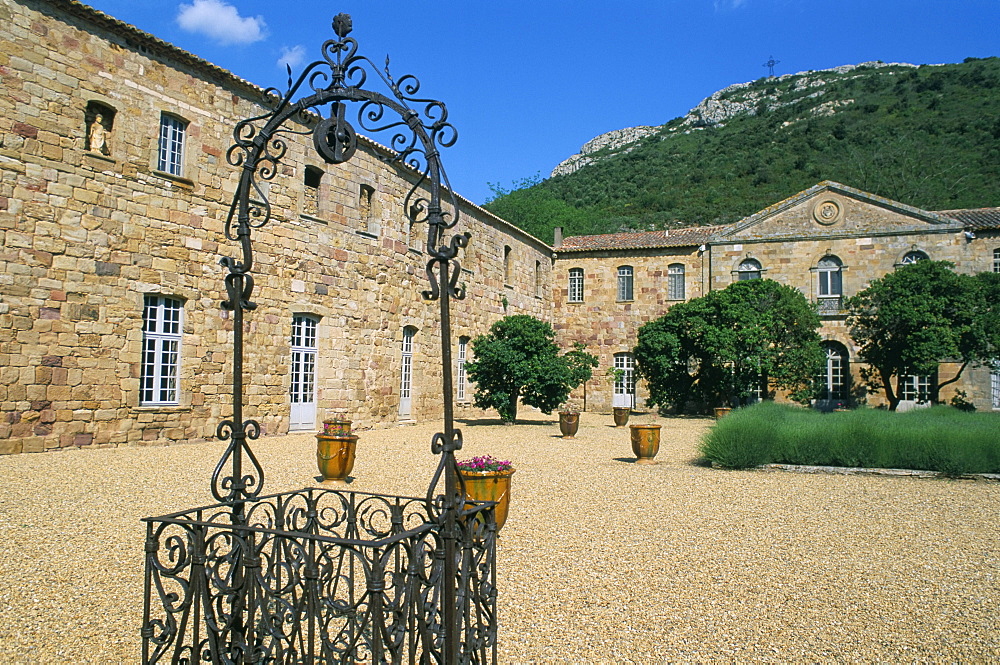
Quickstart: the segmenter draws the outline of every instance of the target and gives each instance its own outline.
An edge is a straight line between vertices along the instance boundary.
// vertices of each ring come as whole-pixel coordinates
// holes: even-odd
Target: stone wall
[[[561,347],[568,349],[576,342],[584,342],[589,352],[598,356],[599,364],[593,378],[586,386],[574,392],[573,397],[581,401],[586,397],[587,410],[611,412],[613,382],[608,370],[614,364],[614,354],[632,352],[639,326],[663,315],[675,301],[668,298],[667,279],[668,267],[673,264],[685,265],[685,299],[703,296],[702,261],[695,247],[684,247],[652,250],[573,252],[562,252],[557,259],[553,287],[553,324]],[[618,301],[618,266],[631,266],[633,273],[633,300]],[[584,287],[583,302],[569,302],[569,271],[575,267],[584,271]],[[645,397],[641,383],[637,388],[637,404],[641,405]]]
[[[259,112],[259,90],[233,76],[130,27],[73,3],[0,0],[0,72],[5,92],[0,101],[0,235],[0,452],[34,451],[71,446],[164,443],[212,436],[220,420],[230,415],[232,321],[219,304],[224,298],[220,256],[236,256],[238,247],[225,239],[223,227],[238,172],[225,161],[234,122]],[[423,228],[410,229],[401,205],[413,174],[377,159],[384,149],[365,140],[353,160],[336,168],[323,163],[306,143],[294,143],[267,193],[275,212],[271,224],[254,235],[257,310],[247,315],[247,417],[259,420],[266,435],[288,431],[291,327],[294,313],[319,316],[317,420],[332,411],[348,413],[361,428],[396,423],[403,326],[415,326],[413,419],[441,417],[438,304],[422,302],[419,292],[426,288]],[[464,200],[461,227],[474,235],[461,260],[470,298],[453,306],[454,337],[479,335],[506,312],[527,313],[549,320],[550,251],[547,246]],[[176,406],[139,406],[143,300],[146,293],[176,297],[184,302],[179,402]],[[161,173],[156,160],[161,112],[187,121],[182,174]],[[93,108],[105,110],[103,141],[93,138]],[[319,188],[306,185],[306,166],[320,170]],[[509,247],[508,279],[504,278],[504,247]]]

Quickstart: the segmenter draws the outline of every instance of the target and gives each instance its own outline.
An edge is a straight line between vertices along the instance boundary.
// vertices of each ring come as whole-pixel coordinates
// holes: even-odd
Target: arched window
[[[633,270],[632,266],[620,266],[617,270],[617,301],[629,301],[633,300]]]
[[[747,258],[740,263],[737,269],[738,281],[757,279],[761,279],[762,273],[762,266],[759,261],[751,258]]]
[[[144,300],[142,339],[142,357],[140,375],[140,405],[178,405],[178,387],[183,307],[182,300],[175,298],[156,295],[145,295]]]
[[[583,302],[584,296],[584,271],[580,268],[571,268],[569,271],[568,294],[568,301],[572,303],[578,303]]]
[[[505,285],[510,284],[511,280],[511,255],[512,251],[511,247],[505,245],[503,249],[503,279]]]
[[[534,280],[535,282],[535,295],[537,298],[541,298],[543,294],[543,286],[541,265],[541,261],[536,261],[535,264]]]
[[[842,295],[842,264],[838,257],[830,255],[825,257],[819,261],[817,269],[819,281],[819,286],[818,293],[820,297],[838,297]]]
[[[685,268],[684,264],[678,263],[668,265],[668,300],[685,300]]]
[[[900,265],[908,265],[920,261],[929,259],[928,255],[924,252],[919,250],[915,250],[906,253],[901,260]]]
[[[817,398],[820,403],[832,403],[831,408],[839,402],[846,402],[849,396],[850,379],[849,358],[846,347],[838,342],[829,341],[822,343],[826,356],[826,362],[823,374],[819,377],[820,391]]]

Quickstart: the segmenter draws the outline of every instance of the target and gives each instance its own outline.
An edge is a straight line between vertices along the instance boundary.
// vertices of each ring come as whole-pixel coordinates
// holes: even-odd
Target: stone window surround
[[[686,299],[686,266],[682,263],[674,263],[667,266],[667,299],[673,301],[682,301]]]
[[[156,173],[174,179],[182,179],[189,180],[188,175],[190,169],[186,163],[190,152],[187,148],[190,122],[178,114],[163,110],[160,115],[154,160]]]
[[[632,302],[634,299],[634,268],[630,265],[622,265],[617,268],[616,276],[617,280],[616,302]]]
[[[762,262],[751,254],[747,255],[737,260],[731,272],[734,281],[740,281],[742,273],[757,273],[757,277],[748,277],[742,279],[761,279],[765,278],[765,274],[770,268],[765,268]],[[740,269],[745,265],[749,264],[751,262],[756,263],[756,268],[752,270],[746,269]]]
[[[894,265],[895,268],[912,263],[918,260],[928,260],[931,258],[929,252],[915,245],[901,253]]]
[[[570,268],[568,272],[568,303],[580,303],[584,302],[584,270],[581,268]]]
[[[156,293],[145,293],[143,297],[139,392],[139,407],[180,407],[181,385],[181,372],[186,300],[179,296]],[[159,330],[147,331],[147,315],[151,309],[156,312],[154,322],[163,324],[166,320],[163,315],[168,309],[168,301],[176,302],[178,314],[176,331],[167,331]],[[175,343],[174,351],[175,359],[170,370],[173,380],[172,395],[163,400],[163,389],[157,386],[165,376],[163,360],[164,344]],[[152,364],[148,365],[145,358],[148,342],[152,342],[154,356]],[[152,366],[152,376],[147,373],[148,366]],[[142,399],[145,392],[149,393],[149,399]],[[144,385],[150,380],[150,388]],[[150,304],[151,299],[155,299],[155,304]]]

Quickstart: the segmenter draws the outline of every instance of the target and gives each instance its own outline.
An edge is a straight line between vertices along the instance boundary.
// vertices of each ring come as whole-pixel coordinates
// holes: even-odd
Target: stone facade
[[[11,453],[90,445],[151,444],[211,437],[220,421],[230,415],[232,323],[220,305],[224,297],[220,257],[239,253],[222,231],[239,172],[225,161],[235,122],[260,112],[261,91],[232,75],[114,19],[69,0],[0,0],[0,72],[5,92],[0,102],[0,237],[0,452]],[[403,330],[413,328],[411,419],[441,417],[437,305],[420,299],[426,285],[422,228],[410,229],[401,205],[414,173],[379,160],[388,151],[366,139],[348,164],[328,167],[305,142],[293,142],[267,194],[275,212],[269,225],[255,233],[256,310],[247,316],[247,417],[259,420],[266,435],[289,431],[292,325],[295,314],[317,318],[315,421],[332,411],[348,414],[361,428],[398,422]],[[474,235],[461,260],[470,297],[453,307],[453,338],[478,336],[507,312],[550,318],[551,248],[463,199],[460,227]],[[183,302],[177,403],[145,405],[141,395],[144,301],[151,294]],[[163,115],[180,120],[184,132],[177,167],[160,162],[160,133]]]
[[[672,262],[685,264],[685,300],[723,288],[739,278],[740,267],[760,267],[760,275],[798,289],[819,306],[823,324],[819,332],[825,341],[839,343],[847,350],[856,398],[859,385],[856,350],[848,331],[842,302],[913,256],[950,261],[960,273],[1000,271],[1000,210],[928,212],[832,182],[824,182],[730,226],[660,232],[567,238],[556,250],[554,319],[563,344],[581,340],[601,356],[601,368],[612,366],[614,354],[628,352],[634,344],[639,326],[664,314],[673,302],[666,298],[665,271]],[[940,398],[946,401],[961,389],[978,408],[991,408],[993,400],[990,372],[988,368],[967,368],[960,381],[945,388]],[[611,383],[598,376],[586,388],[589,409],[608,410],[612,403]],[[635,301],[619,303],[615,289],[617,266],[635,265]],[[838,262],[843,285],[833,297],[821,291],[821,262],[832,257]],[[585,269],[584,299],[582,303],[569,303],[569,271],[576,266]],[[959,369],[955,363],[943,362],[938,372],[941,380],[949,378]],[[636,388],[636,403],[644,401],[642,383]],[[881,404],[881,395],[867,396],[868,404]]]
[[[224,271],[218,261],[239,251],[223,231],[238,173],[225,160],[235,122],[262,112],[260,89],[198,58],[72,0],[0,0],[0,211],[0,454],[123,444],[159,444],[212,437],[219,422],[230,416],[232,321],[222,308]],[[823,338],[842,343],[856,360],[840,309],[817,293],[819,261],[834,254],[842,263],[844,295],[851,295],[916,251],[955,263],[960,271],[1000,270],[997,210],[929,213],[832,183],[823,183],[732,226],[570,238],[554,249],[463,199],[459,230],[473,233],[461,260],[468,299],[453,303],[452,330],[458,348],[506,314],[529,314],[553,323],[562,347],[579,340],[601,358],[596,377],[577,393],[592,411],[611,408],[613,385],[607,370],[629,355],[639,326],[663,314],[671,305],[729,285],[747,258],[760,262],[763,275],[793,286],[825,305]],[[347,415],[362,429],[442,416],[438,309],[419,297],[426,285],[423,228],[410,229],[401,205],[414,173],[384,161],[387,149],[365,138],[351,162],[335,167],[322,162],[306,140],[292,140],[279,172],[267,187],[273,221],[254,235],[257,309],[247,316],[247,417],[260,421],[265,435],[312,429],[331,411]],[[289,394],[298,385],[292,341],[294,321],[315,321],[313,411],[294,411]],[[170,356],[156,344],[177,344],[177,390],[157,400],[145,368]],[[143,328],[145,318],[169,301],[179,311],[177,335],[163,341]],[[976,369],[957,384],[977,405],[990,400],[990,372]],[[412,380],[409,409],[401,398],[405,339]],[[458,415],[473,415],[469,385]]]

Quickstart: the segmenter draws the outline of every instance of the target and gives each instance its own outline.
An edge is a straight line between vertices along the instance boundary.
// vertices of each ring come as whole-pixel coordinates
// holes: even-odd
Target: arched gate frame
[[[386,63],[382,71],[357,51],[349,15],[339,14],[332,23],[337,37],[322,44],[322,59],[309,65],[283,95],[272,88],[264,92],[267,113],[238,122],[227,159],[242,172],[226,223],[226,237],[239,244],[240,258],[223,257],[227,298],[222,307],[233,312],[233,416],[218,425],[218,438],[229,443],[213,474],[210,487],[219,504],[147,519],[143,662],[284,663],[371,662],[496,662],[495,522],[492,503],[466,505],[453,453],[462,447],[461,433],[454,425],[451,366],[450,299],[462,299],[458,253],[470,241],[468,232],[445,237],[459,220],[459,207],[441,164],[438,148],[452,146],[458,137],[441,102],[418,97],[420,81],[408,75],[395,82]],[[430,449],[441,458],[424,497],[400,497],[315,488],[263,496],[264,472],[249,443],[261,434],[258,422],[244,418],[244,318],[255,309],[252,232],[270,222],[271,208],[262,182],[274,179],[293,135],[310,136],[317,151],[328,164],[343,164],[357,152],[357,135],[347,116],[348,104],[358,104],[358,124],[365,132],[393,132],[389,161],[404,165],[415,177],[403,205],[411,224],[427,224],[427,300],[440,303],[444,431],[434,435]],[[389,89],[392,97],[363,87],[372,73]],[[317,116],[314,110],[329,106],[327,117]]]

